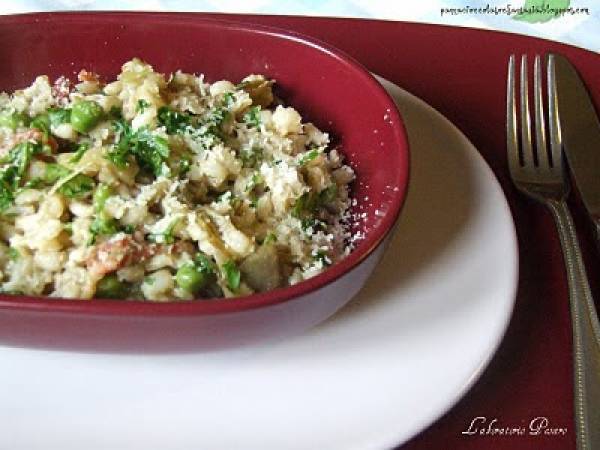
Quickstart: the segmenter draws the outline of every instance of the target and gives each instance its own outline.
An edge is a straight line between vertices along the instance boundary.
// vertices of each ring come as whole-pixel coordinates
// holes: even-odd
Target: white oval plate
[[[0,448],[47,449],[261,449],[382,449],[403,443],[443,414],[464,394],[485,368],[505,332],[513,307],[517,281],[517,248],[513,220],[499,184],[474,147],[451,123],[426,104],[391,83],[380,80],[397,101],[408,130],[412,156],[411,189],[396,233],[384,258],[367,285],[351,303],[331,319],[301,336],[267,345],[215,353],[156,355],[117,355],[58,352],[0,347],[0,424]]]

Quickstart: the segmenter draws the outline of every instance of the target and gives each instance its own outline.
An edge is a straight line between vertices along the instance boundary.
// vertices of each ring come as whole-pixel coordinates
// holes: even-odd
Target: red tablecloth
[[[523,449],[566,450],[575,448],[571,351],[571,334],[566,283],[558,239],[550,216],[544,209],[521,196],[511,184],[506,166],[505,133],[505,91],[507,60],[510,54],[560,52],[568,56],[586,80],[600,80],[600,56],[594,53],[549,41],[518,35],[461,28],[392,22],[346,19],[260,16],[224,16],[297,31],[333,44],[358,60],[370,70],[394,82],[432,105],[458,126],[475,145],[498,177],[509,201],[516,223],[520,246],[520,279],[515,311],[505,338],[498,352],[481,378],[460,402],[439,420],[405,445],[403,450],[434,449]],[[548,419],[548,428],[567,428],[566,435],[520,435],[462,434],[476,417],[486,417],[478,422],[480,428],[528,428],[531,420],[540,417]],[[593,280],[600,280],[598,257],[591,239],[591,231],[577,204],[574,211],[585,249],[589,272]],[[600,100],[600,82],[591,85],[593,96]],[[594,282],[593,289],[598,299],[598,283]]]

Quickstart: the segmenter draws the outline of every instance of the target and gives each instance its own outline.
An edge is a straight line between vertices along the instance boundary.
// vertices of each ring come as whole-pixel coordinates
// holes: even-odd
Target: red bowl
[[[363,285],[381,257],[404,200],[408,182],[408,143],[402,121],[392,100],[365,68],[338,50],[321,42],[287,31],[206,18],[199,14],[177,13],[47,13],[0,17],[0,90],[9,91],[26,86],[39,74],[73,76],[82,68],[96,72],[109,79],[117,75],[123,63],[136,56],[146,60],[158,71],[169,72],[179,69],[187,72],[204,73],[208,81],[223,79],[238,80],[250,73],[261,73],[277,80],[278,92],[285,102],[297,108],[305,118],[331,134],[357,175],[352,195],[358,201],[352,212],[361,216],[354,225],[354,232],[365,234],[350,255],[318,276],[290,287],[240,298],[167,303],[96,300],[88,301],[0,295],[0,342],[11,345],[111,351],[149,351],[215,349],[297,334],[329,317],[352,298]]]

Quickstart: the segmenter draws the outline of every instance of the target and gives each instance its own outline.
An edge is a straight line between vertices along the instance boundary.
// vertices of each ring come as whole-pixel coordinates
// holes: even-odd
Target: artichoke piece
[[[267,80],[263,75],[251,75],[243,80],[241,84],[242,88],[247,92],[252,100],[252,104],[256,106],[260,106],[264,108],[268,107],[273,102],[274,98],[271,87],[273,84],[273,80]]]
[[[252,288],[257,291],[262,292],[268,291],[276,288],[281,285],[281,274],[278,254],[275,245],[270,244],[264,244],[254,253],[250,255],[243,261],[239,267],[244,281]]]

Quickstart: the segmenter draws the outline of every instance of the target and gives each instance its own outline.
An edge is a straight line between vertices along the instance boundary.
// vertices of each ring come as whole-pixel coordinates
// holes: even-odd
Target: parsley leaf
[[[74,198],[83,196],[92,191],[95,186],[95,181],[90,177],[82,174],[78,174],[59,187],[57,191],[69,198]],[[46,170],[44,176],[44,181],[50,184],[54,184],[61,179],[71,175],[72,171],[65,167],[58,164],[51,163],[46,165]]]
[[[107,158],[119,167],[127,167],[129,160],[129,155],[133,155],[141,168],[150,171],[157,177],[161,175],[170,176],[170,170],[166,162],[170,154],[168,142],[164,137],[152,134],[147,128],[141,128],[134,132],[128,124],[122,120],[114,120],[113,125],[119,135],[119,139],[115,146],[108,151]]]
[[[299,197],[295,202],[292,208],[291,216],[301,220],[309,219],[320,208],[333,202],[338,197],[338,189],[335,183],[329,186],[318,193],[310,192],[306,192]]]
[[[256,168],[260,163],[263,159],[263,152],[262,147],[254,146],[249,149],[245,151],[240,152],[240,157],[242,161],[243,167],[252,168]]]
[[[205,255],[201,253],[197,253],[194,258],[194,264],[199,271],[208,274],[213,274],[216,268],[214,262]]]
[[[252,127],[259,127],[261,122],[260,117],[261,106],[254,106],[248,110],[244,115],[243,117],[243,121],[247,124]]]
[[[82,174],[78,174],[59,187],[58,192],[64,195],[69,198],[81,197],[92,191],[95,185],[94,180],[90,177]]]
[[[151,171],[157,177],[161,175],[169,176],[170,170],[166,163],[170,154],[168,142],[164,137],[152,135],[146,128],[137,131],[133,140],[133,153],[137,160],[141,168]]]
[[[89,147],[89,143],[84,142],[78,145],[75,154],[71,157],[70,162],[72,163],[76,163],[80,161],[84,154],[88,151]]]
[[[14,196],[13,191],[11,187],[4,179],[4,171],[0,175],[0,212],[2,212],[9,208],[14,202]]]
[[[223,96],[223,106],[227,107],[231,107],[235,101],[234,94],[231,92],[226,92]]]
[[[309,162],[315,159],[319,154],[318,150],[317,149],[313,149],[306,153],[302,154],[298,160],[298,164],[299,166],[303,166],[307,164]]]
[[[15,192],[19,187],[22,179],[28,167],[33,155],[43,152],[43,147],[40,143],[24,142],[12,148],[9,152],[0,162],[7,165],[0,169],[0,212],[3,212],[13,204],[15,197]]]
[[[323,265],[323,266],[327,266],[331,265],[331,260],[328,255],[324,250],[318,250],[314,255],[315,262],[316,261],[321,261]]]
[[[176,226],[180,219],[174,219],[163,232],[154,234],[149,234],[148,239],[149,241],[161,244],[172,244],[176,241],[173,232]]]
[[[151,105],[144,99],[140,99],[137,101],[136,108],[136,112],[138,112],[141,114],[143,114],[146,108],[147,108]]]
[[[260,184],[264,183],[264,179],[263,178],[260,174],[259,172],[255,172],[252,176],[251,180],[250,181],[247,185],[245,190],[246,192],[250,192],[256,188]]]
[[[184,113],[178,112],[166,106],[161,106],[158,111],[158,120],[159,124],[165,127],[168,134],[172,134],[181,133],[190,125],[191,121],[190,115]]]
[[[58,164],[52,163],[46,164],[44,176],[44,181],[49,184],[55,184],[58,180],[67,176],[72,172],[67,168]]]
[[[223,275],[226,279],[227,285],[232,291],[236,291],[239,289],[241,278],[241,274],[235,263],[232,261],[228,261],[221,266]]]
[[[118,222],[113,218],[107,218],[100,216],[95,218],[95,219],[90,226],[89,230],[91,234],[90,240],[88,241],[88,245],[92,245],[95,243],[97,235],[112,235],[117,233],[120,231]]]

